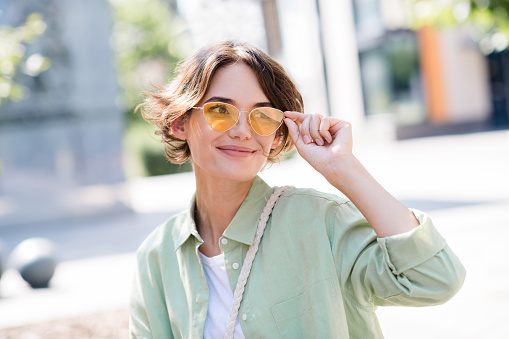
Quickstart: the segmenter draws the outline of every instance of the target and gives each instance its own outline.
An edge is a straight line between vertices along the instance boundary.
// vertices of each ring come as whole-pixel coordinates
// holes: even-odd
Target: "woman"
[[[241,272],[249,272],[240,293],[241,303],[237,313],[232,311],[230,326],[235,338],[381,338],[382,334],[374,312],[379,305],[435,305],[445,302],[457,292],[464,280],[464,268],[424,213],[406,208],[376,182],[352,153],[351,125],[337,118],[318,115],[304,115],[301,95],[280,65],[258,49],[245,43],[227,42],[200,50],[180,67],[178,74],[170,84],[147,96],[143,109],[144,117],[157,126],[170,161],[179,164],[191,158],[196,181],[196,192],[189,209],[175,216],[155,230],[140,247],[130,306],[130,331],[133,338],[219,338],[224,336],[234,293]],[[273,161],[280,152],[290,150],[294,145],[302,156],[349,200],[307,189],[287,188],[277,200],[266,223],[262,221],[263,236],[257,238],[257,228],[263,210],[274,191],[256,175],[266,163]],[[248,269],[243,268],[244,261],[251,245],[259,249]]]

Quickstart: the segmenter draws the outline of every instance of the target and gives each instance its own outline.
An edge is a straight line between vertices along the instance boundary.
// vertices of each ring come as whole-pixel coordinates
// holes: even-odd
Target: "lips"
[[[239,146],[233,145],[224,145],[226,146],[222,146],[216,147],[225,154],[226,154],[233,157],[248,157],[252,155],[256,152],[256,150],[246,147]]]

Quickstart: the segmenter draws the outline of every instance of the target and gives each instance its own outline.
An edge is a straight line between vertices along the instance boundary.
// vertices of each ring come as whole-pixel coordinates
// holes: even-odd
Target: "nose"
[[[239,114],[239,119],[237,123],[228,131],[231,138],[238,138],[241,140],[246,140],[251,138],[251,128],[248,119],[248,112],[241,111]]]

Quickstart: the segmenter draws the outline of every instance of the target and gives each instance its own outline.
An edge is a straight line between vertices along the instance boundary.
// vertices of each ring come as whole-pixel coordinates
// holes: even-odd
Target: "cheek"
[[[188,123],[186,127],[187,129],[188,139],[191,143],[198,144],[198,145],[203,143],[210,139],[210,135],[208,135],[207,131],[206,126],[203,126],[200,121],[193,116],[193,117]]]
[[[271,137],[265,137],[265,138],[259,141],[264,152],[263,152],[265,156],[268,156],[273,148],[275,148],[274,144],[275,145],[277,146],[277,144],[276,139],[274,139]]]

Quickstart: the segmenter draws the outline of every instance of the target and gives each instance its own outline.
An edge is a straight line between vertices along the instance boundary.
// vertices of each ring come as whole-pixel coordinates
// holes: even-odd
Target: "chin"
[[[218,179],[219,180],[224,180],[238,182],[245,182],[253,180],[264,167],[265,162],[258,164],[250,163],[248,164],[240,162],[227,162],[224,161],[214,164],[207,162],[205,166],[201,166],[193,162],[193,167],[196,175],[203,175]]]
[[[257,170],[255,169],[251,170],[243,169],[235,169],[227,171],[217,175],[221,177],[221,179],[226,180],[238,182],[245,182],[253,180],[260,171],[261,169]]]

